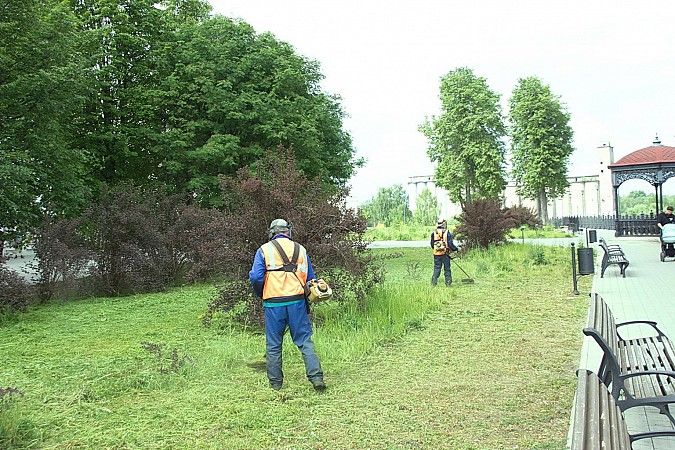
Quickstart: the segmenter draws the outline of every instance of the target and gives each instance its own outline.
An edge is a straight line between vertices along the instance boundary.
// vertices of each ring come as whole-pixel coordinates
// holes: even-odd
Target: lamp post
[[[522,243],[524,244],[524,226],[522,226],[520,227]]]

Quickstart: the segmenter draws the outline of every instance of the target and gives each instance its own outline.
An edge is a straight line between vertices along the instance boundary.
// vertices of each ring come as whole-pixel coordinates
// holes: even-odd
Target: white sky
[[[292,45],[299,54],[318,61],[325,76],[323,90],[340,96],[346,113],[345,128],[352,136],[358,156],[367,158],[367,165],[351,180],[353,203],[360,204],[374,196],[379,188],[406,183],[409,176],[433,174],[433,167],[427,156],[427,141],[417,128],[426,118],[440,113],[439,90],[441,76],[458,67],[468,66],[502,97],[503,111],[507,114],[507,101],[519,78],[538,76],[567,106],[576,137],[569,175],[596,175],[595,149],[605,142],[614,146],[615,161],[631,152],[651,145],[657,133],[663,145],[675,146],[675,0],[626,0],[417,0],[210,0],[214,13],[245,20],[259,33],[269,32]],[[646,182],[637,181],[636,188],[654,192]]]

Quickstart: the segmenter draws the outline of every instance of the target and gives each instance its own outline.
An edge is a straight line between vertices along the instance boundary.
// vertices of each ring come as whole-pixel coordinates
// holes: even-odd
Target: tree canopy
[[[161,146],[162,156],[156,176],[186,190],[198,192],[207,204],[218,200],[218,174],[233,175],[238,168],[250,165],[264,156],[265,150],[281,145],[294,150],[300,170],[308,176],[318,176],[326,184],[341,185],[353,175],[354,161],[351,138],[342,128],[343,113],[336,98],[321,91],[319,84],[323,77],[316,62],[308,60],[296,54],[290,45],[278,41],[270,34],[257,35],[248,24],[221,17],[215,17],[197,26],[182,28],[169,54],[171,71],[161,84],[166,114]]]
[[[379,189],[376,196],[362,206],[362,212],[366,217],[370,225],[382,224],[389,226],[396,223],[407,222],[411,220],[413,215],[409,208],[409,197],[400,183],[393,186]]]
[[[80,110],[84,94],[81,88],[85,74],[82,70],[81,39],[77,32],[76,17],[63,3],[27,0],[19,2],[3,2],[0,6],[0,240],[5,240],[14,233],[24,231],[38,223],[43,211],[64,214],[70,213],[82,206],[86,193],[86,186],[83,178],[86,155],[73,148],[73,118]]]
[[[441,79],[440,94],[442,112],[440,116],[428,119],[419,128],[429,141],[428,154],[431,161],[436,162],[435,174],[436,184],[447,190],[450,200],[459,204],[463,207],[475,197],[480,198],[490,198],[502,195],[505,185],[505,146],[502,139],[506,131],[499,101],[501,97],[489,88],[485,79],[475,75],[471,69],[463,67],[451,71]]]
[[[414,212],[414,222],[420,225],[435,225],[439,218],[440,212],[440,207],[436,198],[429,189],[425,188],[419,195],[416,200],[416,208]]]
[[[549,86],[544,84],[536,77],[520,78],[510,100],[510,127],[512,159],[512,174],[516,181],[519,194],[537,201],[540,220],[544,221],[548,218],[547,207],[548,198],[554,198],[563,195],[569,184],[567,180],[567,164],[574,149],[572,145],[573,131],[569,124],[570,116],[559,97],[552,93]]]
[[[258,34],[245,22],[211,14],[209,3],[203,0],[45,0],[4,3],[0,5],[0,214],[0,230],[29,230],[44,211],[54,215],[77,214],[101,186],[125,182],[140,186],[167,185],[174,193],[187,194],[202,206],[221,205],[218,175],[234,175],[239,168],[256,165],[268,150],[280,145],[293,149],[299,171],[311,178],[318,177],[325,187],[342,187],[362,162],[356,158],[350,134],[343,129],[344,116],[339,97],[323,91],[319,83],[323,78],[319,63],[297,54],[292,46],[267,33]]]

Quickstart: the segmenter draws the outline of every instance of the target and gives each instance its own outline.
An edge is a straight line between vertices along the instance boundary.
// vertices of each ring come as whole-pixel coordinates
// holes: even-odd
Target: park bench
[[[604,239],[600,238],[598,242],[604,252],[601,267],[601,278],[604,277],[605,270],[611,265],[619,265],[621,275],[625,278],[625,271],[629,264],[629,262],[620,246],[616,245],[608,245]]]
[[[669,404],[675,402],[675,350],[670,340],[653,321],[630,321],[617,324],[609,307],[599,294],[591,294],[587,324],[582,333],[593,338],[602,350],[603,354],[597,374],[608,387],[617,404],[622,411],[637,406],[649,406],[658,408],[675,425],[675,420],[669,409]],[[647,327],[651,333],[635,338],[623,338],[618,329],[625,327],[625,331],[634,326]]]
[[[632,450],[632,443],[641,439],[669,436],[675,436],[675,431],[660,431],[629,434],[624,416],[613,397],[598,376],[590,370],[578,370],[577,375],[578,379],[571,422],[569,448],[573,450]]]

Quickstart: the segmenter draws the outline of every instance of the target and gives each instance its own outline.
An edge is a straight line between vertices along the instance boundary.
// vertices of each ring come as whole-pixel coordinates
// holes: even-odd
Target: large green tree
[[[241,167],[251,165],[265,154],[266,150],[281,146],[294,150],[299,170],[311,177],[317,176],[327,184],[342,185],[352,176],[354,167],[361,163],[355,160],[351,137],[342,129],[344,115],[337,98],[322,91],[319,84],[323,77],[316,62],[297,55],[290,45],[279,41],[270,34],[258,34],[246,23],[216,16],[203,23],[182,27],[164,58],[172,71],[162,82],[165,129],[162,142],[164,152],[158,177],[183,190],[197,193],[202,203],[211,204],[219,201],[217,175],[232,175]]]
[[[419,195],[416,200],[416,208],[414,212],[414,222],[421,225],[435,225],[439,218],[440,212],[440,207],[436,198],[429,189],[425,188]]]
[[[138,185],[164,184],[179,193],[189,193],[202,205],[220,204],[217,179],[219,174],[234,175],[239,168],[253,165],[265,155],[265,150],[281,146],[294,149],[299,170],[310,177],[318,176],[326,186],[344,186],[360,162],[355,158],[351,138],[343,128],[344,113],[337,97],[322,91],[319,64],[297,54],[293,47],[267,34],[257,34],[247,23],[210,15],[211,7],[205,0],[31,0],[0,2],[0,218],[0,232],[20,233],[38,222],[42,213],[65,214],[77,213],[101,185],[128,182]]]
[[[14,234],[24,233],[39,222],[44,212],[56,215],[74,213],[82,207],[86,192],[82,179],[86,155],[72,148],[73,127],[72,119],[82,105],[85,74],[80,53],[81,43],[75,18],[66,3],[55,1],[24,0],[0,2],[0,240],[4,240]]]
[[[180,14],[180,7],[160,6],[155,0],[130,0],[123,2],[116,0],[72,0],[74,10],[82,22],[81,34],[87,43],[84,48],[89,59],[89,69],[92,75],[88,100],[81,114],[76,117],[78,128],[78,143],[83,150],[91,154],[91,175],[95,183],[115,184],[125,180],[137,184],[146,184],[155,180],[158,165],[162,158],[161,136],[164,131],[160,119],[163,107],[160,85],[169,70],[162,63],[178,24],[170,19]]]
[[[373,225],[381,223],[387,226],[398,223],[411,221],[412,217],[412,213],[409,208],[409,199],[408,195],[401,184],[396,184],[390,187],[380,188],[375,196],[361,207],[363,213]]]
[[[193,194],[202,205],[219,205],[218,175],[234,175],[239,168],[251,165],[264,156],[266,150],[283,146],[294,150],[300,170],[309,176],[318,176],[327,185],[344,185],[360,162],[355,159],[351,138],[343,129],[344,114],[337,98],[322,91],[319,84],[323,78],[318,63],[297,55],[293,47],[268,34],[257,34],[248,23],[210,14],[209,3],[198,0],[175,0],[158,3],[153,0],[130,0],[121,4],[116,0],[73,0],[90,41],[91,64],[95,75],[95,87],[81,121],[80,143],[93,154],[92,174],[97,181],[111,183],[127,180],[139,184],[163,183],[178,192]]]
[[[539,219],[545,224],[548,216],[547,205],[548,199],[561,196],[569,186],[567,178],[567,167],[570,156],[574,150],[572,145],[573,131],[569,124],[570,116],[559,97],[552,93],[550,87],[536,77],[520,78],[509,100],[510,110],[509,114],[512,158],[512,172],[519,194],[537,201]]]
[[[500,103],[500,96],[489,88],[485,79],[476,76],[470,68],[457,68],[441,78],[440,95],[442,114],[438,117],[432,117],[420,126],[420,130],[429,140],[428,156],[436,164],[435,175],[437,185],[447,190],[449,198],[463,207],[474,198],[493,198],[501,195],[506,185],[505,176],[505,146],[502,139],[506,133]]]

